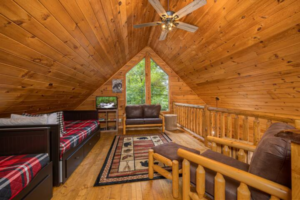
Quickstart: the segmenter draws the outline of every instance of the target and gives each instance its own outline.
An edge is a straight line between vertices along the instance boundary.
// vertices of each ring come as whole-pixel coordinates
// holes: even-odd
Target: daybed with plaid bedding
[[[98,128],[99,122],[96,120],[79,120],[75,121],[65,121],[65,128],[67,133],[60,138],[60,159],[62,159],[63,154],[69,150],[70,148],[75,147],[82,143],[92,132]]]
[[[0,156],[0,199],[12,199],[26,187],[39,171],[49,163],[49,157],[47,153],[41,154],[29,154],[25,155],[5,156]]]

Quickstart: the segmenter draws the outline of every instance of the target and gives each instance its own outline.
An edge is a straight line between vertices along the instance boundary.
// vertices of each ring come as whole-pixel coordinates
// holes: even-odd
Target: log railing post
[[[179,190],[179,164],[177,160],[174,160],[172,163],[172,182],[173,196],[174,198],[178,198]]]
[[[231,138],[232,136],[232,119],[231,114],[227,114],[227,126],[226,137]]]
[[[243,122],[243,138],[242,139],[246,141],[249,141],[249,125],[248,116],[245,116]]]
[[[208,121],[209,116],[208,111],[209,113],[208,108],[208,107],[206,104],[203,111],[203,115],[202,130],[202,136],[203,136],[205,141],[205,145],[208,146],[208,143],[206,138],[208,134],[207,135],[208,131],[208,123],[209,119]]]
[[[215,180],[214,199],[221,200],[225,200],[225,180],[222,174],[218,173],[217,174],[215,177]]]
[[[256,145],[258,144],[260,137],[260,123],[259,118],[256,117],[253,124],[253,144]]]
[[[202,199],[204,197],[205,191],[205,171],[203,167],[199,165],[198,165],[196,173],[196,189],[199,199]]]
[[[190,162],[188,160],[184,159],[182,165],[182,174],[183,188],[182,199],[185,200],[189,200],[190,198],[189,199],[190,187]]]
[[[246,159],[247,157],[244,150],[242,149],[241,148],[238,152],[238,160],[242,162],[246,163]]]
[[[249,190],[247,185],[243,183],[241,183],[237,190],[237,199],[240,200],[250,200],[251,198],[251,194]]]
[[[225,137],[225,126],[224,121],[225,123],[224,117],[225,117],[223,112],[222,114],[221,112],[220,119],[220,137],[223,138]]]
[[[239,139],[239,116],[237,115],[235,115],[234,122],[234,129],[233,138],[235,139]]]
[[[228,146],[226,144],[223,148],[223,155],[230,157],[230,150]]]
[[[217,144],[214,142],[212,142],[211,148],[213,149],[211,150],[217,152]]]
[[[149,158],[148,165],[148,169],[149,175],[148,173],[149,179],[153,179],[154,173],[153,167],[154,163],[153,160],[154,162],[153,156],[154,152],[153,149],[150,149],[149,152],[149,156],[148,154]]]

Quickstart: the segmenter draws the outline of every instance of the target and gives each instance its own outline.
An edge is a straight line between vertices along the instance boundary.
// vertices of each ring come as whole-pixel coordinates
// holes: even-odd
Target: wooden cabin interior
[[[210,199],[223,200],[300,199],[300,0],[74,0],[0,0],[0,199],[55,200],[88,200],[93,199],[114,200],[166,200],[170,199],[197,200]]]

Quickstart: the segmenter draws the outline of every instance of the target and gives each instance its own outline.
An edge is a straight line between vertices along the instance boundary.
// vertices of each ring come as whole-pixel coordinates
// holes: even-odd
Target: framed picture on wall
[[[122,93],[122,80],[120,79],[113,79],[112,82],[112,89],[113,93]]]

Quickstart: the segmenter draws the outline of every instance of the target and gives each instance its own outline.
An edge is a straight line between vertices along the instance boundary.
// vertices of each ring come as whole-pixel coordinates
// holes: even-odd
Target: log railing
[[[190,200],[188,199],[198,200],[205,199],[205,168],[209,169],[213,171],[217,172],[214,183],[214,199],[225,200],[225,188],[226,182],[223,176],[229,177],[241,183],[237,190],[237,200],[251,200],[251,193],[248,187],[251,187],[264,192],[270,195],[272,200],[287,199],[291,199],[291,193],[290,189],[282,185],[252,174],[221,163],[190,152],[182,149],[178,149],[178,155],[184,159],[182,164],[183,184],[183,200]],[[196,172],[196,192],[191,192],[190,187],[190,161],[198,165]]]
[[[178,103],[174,103],[173,108],[174,112],[178,117],[178,124],[182,127],[205,139],[209,136],[212,136],[222,138],[229,138],[241,141],[241,140],[256,145],[259,141],[266,129],[274,122],[282,122],[294,125],[297,123],[300,123],[299,118],[293,118],[289,116],[276,116],[268,113],[264,113],[253,111],[239,110],[220,108],[212,107],[205,105],[195,105]]]

